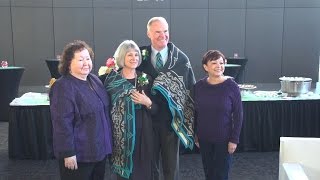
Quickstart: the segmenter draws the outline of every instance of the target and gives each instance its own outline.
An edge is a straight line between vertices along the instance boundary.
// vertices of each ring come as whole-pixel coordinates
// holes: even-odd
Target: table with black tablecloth
[[[320,137],[320,95],[311,96],[294,98],[277,98],[261,97],[255,98],[243,96],[244,120],[240,140],[238,147],[238,151],[274,151],[279,149],[280,136],[316,137]],[[9,115],[9,157],[13,159],[53,159],[52,134],[52,125],[50,115],[49,101],[43,105],[30,104],[30,106],[24,105],[17,106],[11,103]]]
[[[23,99],[23,102],[18,100],[23,98],[17,98],[10,103],[9,114],[9,135],[8,133],[9,157],[12,159],[28,159],[41,160],[50,159],[54,158],[53,149],[52,142],[53,144],[52,133],[52,125],[51,121],[49,103],[47,98],[47,94],[34,93],[28,97]]]
[[[239,72],[241,68],[241,65],[235,64],[225,64],[225,68],[224,75],[233,77],[236,81],[236,77],[237,77]]]
[[[248,59],[244,57],[227,57],[227,64],[237,64],[242,66],[240,67],[239,71],[235,77],[234,77],[236,82],[239,83],[244,83],[245,81],[245,73],[246,65],[248,61]]]
[[[60,60],[58,59],[46,59],[46,61],[45,59],[46,63],[51,75],[51,78],[59,79],[58,78],[62,76],[60,74],[58,68],[58,67]]]
[[[16,67],[10,66],[8,67],[0,67],[0,85],[1,83],[0,92],[0,121],[8,121],[8,118],[9,104],[14,98],[18,96],[19,84],[25,68],[21,67]]]
[[[320,137],[320,99],[307,99],[305,100],[283,100],[261,101],[243,101],[244,121],[241,133],[239,148],[240,151],[272,151],[279,150],[280,136],[297,137]]]

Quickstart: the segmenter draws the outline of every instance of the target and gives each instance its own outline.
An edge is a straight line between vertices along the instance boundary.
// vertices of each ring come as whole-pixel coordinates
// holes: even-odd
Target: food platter
[[[241,89],[248,90],[252,90],[258,88],[254,85],[248,84],[238,84],[239,88]]]
[[[283,94],[278,92],[280,91],[254,91],[253,94],[254,94],[258,97],[279,97]]]

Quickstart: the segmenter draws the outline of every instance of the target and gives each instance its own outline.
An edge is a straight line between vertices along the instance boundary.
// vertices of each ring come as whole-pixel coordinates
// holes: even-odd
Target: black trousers
[[[218,143],[211,143],[203,141],[202,142],[199,138],[200,152],[202,157],[202,161],[205,174],[206,180],[227,180],[228,178],[228,173],[231,165],[232,157],[229,153],[228,150],[228,142]]]
[[[163,176],[165,180],[178,180],[179,178],[179,139],[174,131],[164,127],[158,128],[160,127],[155,127],[153,128],[154,142],[154,155],[153,172],[152,177],[153,175],[153,180],[159,180],[160,178],[160,153],[161,155],[161,161],[163,172]]]
[[[77,170],[71,170],[65,167],[64,163],[64,159],[59,160],[59,164],[60,174],[61,180],[104,180],[104,179],[106,159],[105,157],[102,161],[94,162],[77,162],[78,168]]]

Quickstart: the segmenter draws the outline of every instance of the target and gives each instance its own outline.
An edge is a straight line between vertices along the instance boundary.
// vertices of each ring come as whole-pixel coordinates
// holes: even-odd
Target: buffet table
[[[35,93],[25,93],[22,97],[14,99],[10,104],[9,115],[9,132],[8,136],[9,158],[14,159],[28,159],[41,160],[50,159],[54,158],[53,152],[52,141],[53,143],[52,134],[52,126],[50,114],[49,103],[47,94]]]
[[[284,136],[291,137],[320,137],[320,95],[311,94],[304,97],[272,97],[264,96],[266,97],[243,96],[243,111],[244,120],[238,150],[243,151],[272,151],[279,150],[280,137]]]
[[[256,91],[256,93],[244,91],[242,95],[244,114],[244,121],[240,139],[240,143],[238,146],[238,151],[272,151],[279,150],[279,142],[281,136],[316,137],[320,137],[320,96],[312,93],[301,97],[292,97],[278,96],[275,91]],[[50,115],[49,103],[47,98],[47,94],[27,94],[22,102],[20,98],[16,98],[10,105],[9,120],[9,157],[13,159],[50,159],[54,158],[52,147],[52,127]]]

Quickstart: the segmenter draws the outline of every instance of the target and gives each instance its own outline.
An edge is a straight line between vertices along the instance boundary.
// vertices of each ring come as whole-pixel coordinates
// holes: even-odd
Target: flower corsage
[[[138,80],[138,85],[142,87],[142,86],[150,84],[149,83],[149,81],[147,77],[147,74],[143,73],[138,77],[137,82]]]
[[[142,60],[146,60],[149,55],[149,51],[148,53],[147,49],[143,49],[141,52],[142,58]]]

